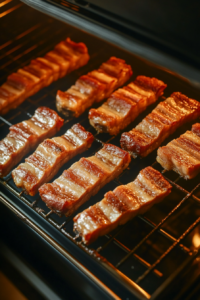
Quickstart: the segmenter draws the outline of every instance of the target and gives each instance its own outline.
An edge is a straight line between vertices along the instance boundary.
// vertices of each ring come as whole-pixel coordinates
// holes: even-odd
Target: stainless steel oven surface
[[[0,219],[1,231],[0,240],[1,246],[0,255],[5,261],[4,270],[29,298],[46,299],[167,299],[198,299],[200,228],[200,184],[199,177],[186,181],[174,172],[170,171],[165,172],[156,161],[156,149],[145,158],[133,158],[128,169],[102,189],[70,217],[60,217],[46,207],[38,194],[33,197],[27,195],[16,187],[10,174],[0,180]],[[200,101],[199,72],[198,68],[158,50],[154,49],[145,42],[133,40],[129,46],[121,47],[126,40],[121,32],[122,42],[118,43],[108,36],[103,39],[102,32],[98,34],[86,29],[88,23],[93,24],[85,12],[87,5],[86,1],[77,1],[73,3],[65,1],[58,1],[60,10],[62,5],[76,14],[81,8],[88,20],[81,26],[80,20],[74,26],[62,22],[63,16],[58,21],[57,6],[48,6],[51,1],[41,1],[51,15],[55,15],[57,19],[37,11],[17,0],[0,2],[1,41],[0,50],[0,85],[4,82],[9,74],[26,65],[33,59],[43,55],[50,50],[60,41],[68,37],[77,42],[84,42],[88,48],[90,59],[87,65],[58,80],[27,99],[15,109],[0,117],[0,139],[5,138],[10,126],[31,117],[37,107],[44,105],[56,110],[55,99],[57,89],[66,90],[82,75],[96,68],[112,55],[124,59],[132,66],[133,74],[130,80],[134,80],[137,75],[144,75],[158,78],[166,83],[167,87],[161,101],[175,91],[179,91],[190,97]],[[117,228],[109,234],[101,237],[89,246],[84,246],[73,232],[73,217],[79,212],[101,200],[106,192],[121,184],[126,184],[134,179],[145,166],[152,166],[163,173],[163,176],[172,184],[172,193],[145,213],[136,217],[124,225]],[[58,135],[63,133],[75,123],[79,122],[96,137],[91,148],[84,153],[75,157],[62,167],[56,177],[81,157],[93,155],[106,142],[119,146],[121,132],[115,137],[105,133],[97,133],[88,122],[88,110],[77,119],[64,117],[64,125]],[[153,104],[139,116],[124,130],[128,131],[137,125],[157,104]],[[165,145],[170,141],[191,128],[192,123],[188,123],[180,128],[163,143]],[[23,284],[17,283],[17,277],[23,279],[30,288],[26,292]],[[7,266],[11,266],[15,271],[9,273]],[[144,46],[149,54],[144,54]],[[108,28],[104,33],[113,31]],[[121,36],[119,31],[116,36]],[[33,1],[28,1],[33,5]]]

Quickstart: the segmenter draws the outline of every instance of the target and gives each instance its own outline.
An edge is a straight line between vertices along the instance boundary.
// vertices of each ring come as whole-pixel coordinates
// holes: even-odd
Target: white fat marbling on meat
[[[85,141],[84,141],[77,136],[71,129],[69,129],[66,134],[66,135],[70,137],[76,145],[76,147],[83,145]]]
[[[119,74],[120,73],[121,73],[122,68],[120,64],[116,65],[112,65],[106,62],[105,62],[101,65],[101,69],[108,71],[107,70],[114,74],[116,73],[117,70]]]
[[[130,89],[131,88],[138,93],[145,96],[149,98],[151,98],[155,99],[155,93],[152,91],[147,91],[143,89],[143,88],[136,85],[135,85],[133,82],[129,84]]]
[[[98,153],[99,154],[105,158],[106,159],[110,161],[113,165],[117,166],[121,164],[123,160],[123,159],[110,153],[103,148],[99,150]]]
[[[30,119],[22,122],[25,123],[30,129],[31,127],[31,129],[34,133],[35,134],[38,136],[40,136],[47,131],[45,130],[47,129],[41,128],[42,127],[38,126],[38,122],[36,125],[35,122]]]
[[[144,204],[150,201],[154,200],[154,197],[146,192],[145,191],[145,190],[140,187],[136,182],[136,179],[135,181],[130,183],[129,186],[130,187],[131,187],[135,195],[138,197],[141,204]]]
[[[60,137],[56,137],[52,138],[53,142],[54,140],[56,144],[61,145],[65,148],[66,151],[74,150],[75,146],[73,145],[64,138],[62,136]]]
[[[109,165],[105,163],[101,160],[95,156],[90,156],[92,157],[88,157],[87,159],[92,162],[98,166],[105,172],[108,174],[110,173],[110,174],[114,171],[115,167],[116,166]]]
[[[8,136],[4,138],[4,142],[5,142],[13,146],[14,147],[14,151],[16,151],[22,148],[23,146],[24,148],[24,146],[27,141],[27,140],[24,139],[24,140],[16,138],[17,139],[10,137],[9,138],[9,134]]]
[[[173,111],[169,108],[172,108],[172,106],[171,106],[165,101],[160,103],[159,103],[157,107],[155,108],[158,110],[162,113],[163,113],[164,117],[166,114],[166,116],[171,118],[175,121],[177,122],[181,120],[182,116],[178,111],[173,109]]]
[[[114,191],[114,193],[120,201],[126,204],[127,205],[129,209],[134,210],[138,210],[140,208],[140,204],[137,200],[137,198],[135,194],[131,184],[130,183],[124,186],[121,186],[117,187]],[[133,199],[133,196],[129,194],[129,190],[130,191],[132,195],[133,193],[135,196]],[[125,190],[121,191],[121,187],[125,187]]]
[[[102,81],[108,84],[114,81],[117,83],[117,79],[113,77],[109,76],[109,75],[102,72],[97,71],[99,70],[95,70],[89,73],[89,75],[91,75],[96,78],[100,81]]]
[[[144,100],[145,98],[145,106],[147,105],[147,101],[146,98],[147,100],[146,96],[142,95],[135,91],[132,92],[131,90],[131,92],[125,89],[119,89],[118,92],[124,96],[130,99],[136,103],[139,104],[138,102],[141,100]],[[127,86],[130,87],[130,84]]]
[[[160,132],[160,128],[159,128],[154,124],[149,122],[145,119],[143,119],[141,123],[140,123],[134,128],[140,132],[145,134],[153,138],[157,138],[159,135],[161,131]]]
[[[178,140],[173,140],[171,143],[175,146],[179,147],[184,150],[192,156],[193,156],[200,161],[200,153],[199,149],[194,149],[193,145],[182,144],[182,140],[176,139]],[[196,141],[190,140],[191,143],[196,143],[199,147],[200,145],[200,139],[198,136],[198,142]],[[182,135],[181,138],[185,138],[185,135]],[[188,141],[188,138],[187,139]]]
[[[60,66],[57,64],[53,62],[48,60],[48,59],[42,57],[38,57],[37,60],[45,64],[46,65],[47,65],[51,68],[52,68],[55,73],[61,72],[60,71]]]
[[[84,236],[91,232],[95,231],[98,227],[98,225],[93,220],[87,213],[88,212],[84,211],[79,216],[78,220],[76,222],[76,226],[79,232],[81,232],[83,236],[83,240],[84,238]]]
[[[72,86],[71,87],[71,88],[66,91],[67,93],[77,97],[83,100],[87,100],[88,99],[88,95],[84,93],[82,93],[78,87],[74,85]]]
[[[78,185],[70,180],[69,180],[62,175],[60,177],[55,180],[55,183],[59,185],[63,191],[64,190],[65,192],[69,192],[68,191],[73,195],[78,198],[79,198],[85,193],[85,189],[82,187]]]
[[[187,151],[183,149],[178,147],[171,142],[166,146],[168,146],[174,150],[179,157],[179,164],[181,168],[181,161],[183,158],[183,162],[185,160],[189,161],[191,165],[199,165],[200,161],[196,158],[190,155]],[[171,160],[172,158],[172,162],[176,165],[178,163],[176,159],[175,161],[172,154]]]
[[[118,112],[120,117],[122,117],[126,116],[127,112],[128,114],[130,110],[132,105],[131,104],[127,105],[122,105],[120,104],[118,99],[110,98],[109,99],[107,103],[105,103],[105,105],[106,110],[108,106],[116,115],[116,112]],[[103,103],[102,108],[104,105]],[[96,109],[99,110],[99,109],[100,108]],[[137,108],[136,109],[137,111]]]
[[[45,172],[46,171],[38,168],[30,162],[26,162],[20,165],[23,166],[26,170],[31,172],[37,179],[41,179],[43,176]]]
[[[6,155],[6,151],[4,155],[0,155],[0,165],[3,165],[11,159],[11,155],[7,154]],[[0,154],[3,154],[1,152],[5,151],[2,149],[3,147],[2,148],[0,144]]]
[[[46,147],[44,143],[41,143],[36,150],[37,155],[38,154],[46,161],[51,165],[55,163],[56,160],[59,155],[59,153],[56,154],[55,152],[51,151],[51,149],[47,147]]]
[[[94,90],[95,92],[95,87],[94,87],[91,85],[85,82],[84,80],[80,79],[80,80],[78,79],[75,84],[76,88],[77,86],[78,88],[80,92],[80,93],[84,94],[91,95]]]
[[[176,102],[176,100],[172,97],[168,97],[165,101],[175,109],[182,113],[183,114],[187,116],[187,115],[191,113],[190,110],[182,106],[179,106]]]
[[[53,51],[51,51],[47,53],[47,59],[48,57],[48,56],[53,58],[55,60],[62,64],[62,65],[65,69],[67,72],[67,68],[68,69],[70,65],[70,61],[69,61],[65,59],[60,55],[59,55],[55,52]]]
[[[30,79],[36,84],[40,81],[40,78],[37,77],[27,71],[23,70],[24,69],[20,69],[16,72],[24,76],[29,78]]]
[[[200,137],[196,135],[196,134],[191,131],[185,131],[187,132],[180,136],[186,138],[194,143],[198,144],[199,146],[200,144]]]
[[[116,109],[112,109],[112,107],[107,105],[105,102],[101,107],[98,108],[99,111],[103,112],[103,113],[111,116],[115,118],[116,118],[117,115],[119,117],[122,118],[124,114],[124,111],[117,111]]]
[[[53,127],[53,125],[54,125],[56,121],[54,120],[55,119],[50,116],[52,115],[45,114],[45,115],[39,112],[38,111],[37,109],[33,117],[34,119],[39,121],[41,123],[45,125],[48,125],[49,128]]]
[[[103,198],[103,200],[97,203],[96,206],[97,208],[98,206],[103,213],[108,219],[111,223],[116,221],[121,215],[121,213],[117,210],[115,206],[111,205],[109,205]]]
[[[23,148],[26,143],[20,140],[19,140],[12,138],[7,137],[1,142],[0,143],[0,151],[2,155],[0,155],[0,164],[4,164],[11,159],[12,155],[13,155],[13,151],[16,152],[20,149]],[[13,149],[14,150],[10,152],[9,148]]]
[[[15,96],[20,97],[24,92],[25,88],[22,90],[18,90],[11,86],[6,83],[5,82],[2,86],[2,88],[6,90],[10,93],[14,94]]]
[[[78,162],[77,162],[73,164],[70,168],[77,176],[81,178],[85,178],[87,181],[91,186],[96,184],[99,180],[99,177],[94,175],[92,172],[89,172],[83,168],[81,164]]]
[[[155,197],[159,195],[160,195],[161,191],[162,191],[160,187],[160,190],[155,184],[151,184],[153,183],[149,180],[140,172],[138,176],[137,177],[140,182],[149,190],[151,191],[154,196]],[[164,189],[163,191],[165,191]]]
[[[76,52],[66,44],[62,42],[60,43],[54,48],[59,49],[60,49],[68,55],[72,57],[76,60],[80,59],[79,58],[78,52],[76,55]]]

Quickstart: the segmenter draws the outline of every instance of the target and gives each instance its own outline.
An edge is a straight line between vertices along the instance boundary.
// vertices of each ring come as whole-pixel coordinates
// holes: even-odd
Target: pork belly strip
[[[32,155],[25,159],[25,163],[20,164],[12,173],[13,179],[17,187],[22,188],[30,195],[33,196],[38,192],[38,188],[43,184],[50,181],[57,173],[62,166],[73,157],[80,153],[84,152],[86,150],[91,146],[94,139],[93,135],[89,132],[84,129],[80,124],[76,124],[64,134],[60,137],[55,137],[51,139],[47,139],[40,144],[36,150]]]
[[[50,137],[54,135],[59,131],[63,124],[63,119],[54,111],[46,107],[39,107],[35,112],[31,119],[22,122],[15,125],[13,125],[9,128],[10,132],[4,139],[0,141],[0,177],[4,177],[12,170],[15,165],[19,163],[22,158],[30,151],[32,150],[40,143],[46,138]]]
[[[96,109],[91,109],[89,112],[89,120],[91,125],[99,132],[107,132],[112,135],[115,135],[129,124],[144,110],[151,104],[155,102],[162,94],[167,85],[163,82],[155,78],[151,78],[144,76],[138,76],[135,81],[124,87],[119,89],[113,93],[110,97],[103,105]]]
[[[75,83],[75,85],[71,86],[67,91],[63,92],[58,90],[56,97],[56,103],[58,111],[59,111],[65,115],[72,114],[76,117],[80,115],[89,107],[95,102],[98,102],[110,96],[111,93],[117,88],[125,83],[129,79],[132,74],[131,66],[127,65],[124,60],[115,57],[111,57],[108,61],[102,64],[99,69],[94,71],[90,72],[86,75],[81,76]]]
[[[69,169],[64,171],[63,174],[52,183],[45,184],[39,188],[39,192],[42,199],[50,209],[58,213],[69,216],[92,196],[96,194],[103,186],[118,176],[129,164],[131,160],[130,155],[125,151],[111,144],[105,144],[104,147],[93,156],[86,158],[82,158],[77,162],[72,165]]]
[[[158,171],[155,170],[151,167],[147,167],[141,171],[134,181],[126,185],[119,186],[113,191],[106,192],[104,199],[80,213],[74,217],[74,231],[82,237],[82,241],[86,244],[89,244],[93,242],[100,236],[107,234],[119,225],[125,224],[128,221],[137,215],[143,213],[153,205],[162,200],[171,192],[171,186]]]
[[[157,155],[157,161],[161,164],[164,169],[169,170],[173,170],[182,176],[186,179],[190,179],[195,177],[200,171],[200,135],[199,137],[200,124],[198,123],[192,126],[192,131],[188,131],[175,140],[173,140],[165,146],[158,148]]]
[[[87,47],[82,43],[76,43],[67,38],[66,40],[61,42],[55,46],[54,50],[50,51],[43,57],[36,58],[36,59],[31,61],[29,65],[8,76],[7,80],[0,88],[0,114],[2,115],[6,113],[11,109],[15,108],[27,98],[34,94],[38,91],[44,87],[50,85],[54,81],[64,76],[74,70],[84,65],[88,62],[89,58]]]
[[[135,128],[128,132],[122,133],[120,142],[122,148],[128,151],[134,155],[146,156],[156,148],[171,134],[179,127],[183,124],[189,121],[195,120],[200,114],[200,103],[193,99],[191,99],[184,95],[179,92],[175,92],[163,102],[160,102],[154,110],[138,124]]]

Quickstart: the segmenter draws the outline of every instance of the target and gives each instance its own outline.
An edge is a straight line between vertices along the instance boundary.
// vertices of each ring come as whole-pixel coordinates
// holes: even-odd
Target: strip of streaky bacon
[[[26,99],[44,87],[50,85],[54,81],[64,76],[74,70],[84,65],[88,62],[89,58],[87,47],[82,43],[76,43],[67,38],[66,40],[61,42],[55,46],[54,50],[50,51],[43,57],[36,58],[36,59],[31,61],[29,65],[8,76],[7,80],[0,88],[0,114],[2,115],[7,113],[11,109],[15,108]]]
[[[168,86],[163,82],[155,78],[151,78],[144,76],[138,76],[135,81],[122,88],[119,89],[113,93],[103,105],[96,109],[91,109],[89,112],[89,120],[91,125],[99,132],[107,132],[112,135],[116,135],[129,124],[143,111],[150,105],[156,101],[163,93],[164,89]]]
[[[74,231],[80,235],[84,244],[89,244],[95,241],[100,236],[107,234],[119,225],[125,224],[128,221],[137,215],[143,213],[156,203],[157,203],[164,199],[171,191],[171,186],[160,173],[151,167],[147,167],[141,171],[134,181],[126,185],[119,186],[113,191],[106,192],[104,199],[80,213],[74,217]]]
[[[38,192],[38,188],[43,184],[50,181],[56,174],[61,167],[68,161],[73,157],[81,153],[86,150],[91,146],[94,139],[93,135],[89,132],[84,129],[80,124],[76,124],[64,134],[60,137],[55,137],[51,139],[47,139],[40,144],[36,150],[32,155],[25,159],[25,163],[20,164],[16,169],[12,171],[12,176],[16,186],[25,190],[28,195],[34,196]]]
[[[32,150],[40,143],[46,138],[54,136],[58,132],[62,126],[64,121],[56,112],[46,107],[39,107],[35,112],[31,119],[22,122],[15,125],[13,125],[9,128],[10,132],[4,139],[0,141],[0,177],[4,177],[12,170],[15,165],[19,163],[22,158],[30,151]]]
[[[50,209],[57,213],[66,215],[66,216],[70,215],[91,197],[97,193],[103,186],[118,176],[129,164],[131,159],[129,154],[125,151],[111,144],[105,144],[104,147],[93,156],[86,158],[82,158],[77,162],[72,165],[69,169],[64,171],[63,174],[52,183],[45,184],[39,188],[39,192],[42,199]]]
[[[111,57],[108,61],[102,64],[99,69],[82,76],[76,81],[75,85],[71,86],[67,91],[63,92],[58,90],[56,98],[56,103],[58,111],[66,115],[73,114],[76,118],[80,115],[89,107],[95,102],[98,102],[110,96],[111,93],[117,88],[125,83],[129,79],[132,74],[131,66],[127,65],[124,60],[115,57]]]
[[[120,142],[122,148],[128,151],[134,155],[146,156],[155,149],[171,134],[179,127],[186,122],[194,120],[200,116],[200,103],[193,99],[191,99],[184,95],[179,92],[175,92],[163,102],[160,102],[154,110],[138,124],[135,128],[128,132],[122,133]]]
[[[158,153],[157,160],[165,170],[173,170],[182,176],[186,179],[190,179],[195,177],[200,171],[200,124],[198,123],[192,126],[192,131],[188,131],[175,140],[173,140],[165,146],[158,148],[157,155]]]

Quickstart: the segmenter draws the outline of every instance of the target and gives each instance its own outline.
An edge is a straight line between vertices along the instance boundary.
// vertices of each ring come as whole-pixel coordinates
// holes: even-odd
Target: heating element
[[[33,197],[27,195],[15,186],[10,173],[6,178],[0,180],[1,191],[0,200],[36,232],[39,234],[107,293],[111,298],[118,299],[123,296],[118,291],[123,286],[123,292],[127,291],[125,299],[157,299],[187,267],[188,268],[199,254],[200,238],[200,189],[199,176],[187,182],[174,172],[163,171],[162,167],[155,161],[156,149],[147,158],[133,158],[129,168],[122,173],[119,177],[107,185],[96,195],[83,205],[70,217],[60,217],[46,207],[38,194]],[[55,103],[55,96],[58,89],[67,90],[80,76],[96,68],[111,56],[115,56],[124,59],[132,66],[133,75],[130,81],[135,79],[137,75],[145,75],[163,80],[168,86],[165,93],[165,97],[169,96],[173,91],[179,91],[196,100],[200,100],[200,90],[179,76],[161,68],[93,36],[37,12],[17,1],[5,1],[0,4],[0,17],[3,21],[3,42],[0,46],[0,63],[1,67],[0,84],[4,82],[9,74],[28,64],[30,60],[43,55],[60,41],[69,36],[72,40],[83,42],[87,45],[91,59],[87,65],[43,89],[28,99],[16,109],[11,111],[0,119],[0,138],[5,137],[8,132],[9,126],[30,118],[37,107],[44,105],[56,110]],[[173,187],[170,195],[160,203],[155,205],[143,215],[139,215],[124,225],[117,228],[108,235],[101,237],[88,247],[84,246],[73,232],[73,217],[86,208],[101,200],[106,192],[113,189],[117,186],[134,180],[140,170],[150,165],[160,171]],[[77,119],[65,118],[64,128],[56,135],[60,136],[77,121],[95,136],[95,140],[91,148],[84,153],[72,159],[62,167],[56,177],[82,156],[90,156],[100,149],[104,143],[111,143],[119,146],[120,135],[112,137],[104,133],[98,134],[89,124],[87,111]],[[94,264],[99,272],[106,272],[113,280],[112,284],[103,280],[89,267],[89,263]],[[134,127],[158,104],[156,103],[144,112],[132,123],[126,128],[126,132]],[[164,144],[190,129],[191,123],[183,126],[167,139]],[[31,217],[35,215],[48,224],[49,231],[54,227],[53,233],[49,234]],[[68,242],[73,249],[79,249],[79,257],[68,251]],[[21,15],[25,16],[23,22],[17,22]],[[23,211],[23,207],[27,208],[31,216]],[[82,256],[88,261],[84,265]],[[20,25],[13,26],[13,22]],[[112,287],[116,284],[116,289]]]

